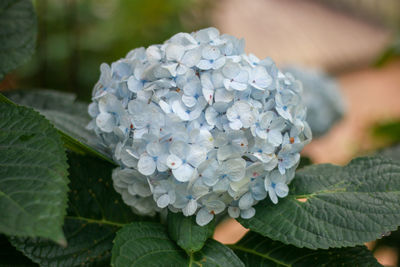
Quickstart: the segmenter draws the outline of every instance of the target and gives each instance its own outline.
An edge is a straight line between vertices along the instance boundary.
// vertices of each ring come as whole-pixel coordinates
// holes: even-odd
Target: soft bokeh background
[[[272,57],[279,66],[292,65],[320,68],[335,76],[339,82],[347,104],[347,115],[326,135],[313,141],[304,151],[315,163],[326,162],[344,164],[354,156],[370,153],[376,149],[400,140],[400,36],[400,0],[394,0],[237,0],[64,0],[35,0],[39,21],[38,50],[30,62],[10,75],[0,84],[0,88],[50,88],[74,93],[82,100],[90,101],[92,87],[99,77],[99,67],[102,62],[110,63],[122,57],[133,48],[161,42],[176,32],[196,30],[208,26],[215,26],[222,32],[245,38],[246,50],[262,58],[268,56]],[[400,243],[399,233],[394,233],[389,241],[374,250],[380,262],[388,266],[399,265],[398,254]],[[230,220],[217,229],[215,238],[223,242],[233,243],[245,233],[245,228]],[[374,244],[367,244],[373,250]]]

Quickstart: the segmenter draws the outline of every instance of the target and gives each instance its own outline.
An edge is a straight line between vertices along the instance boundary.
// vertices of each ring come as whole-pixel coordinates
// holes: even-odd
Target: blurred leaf
[[[400,35],[398,35],[394,40],[382,53],[378,58],[376,61],[374,65],[377,67],[381,67],[390,61],[396,58],[400,57]]]
[[[109,266],[112,246],[112,242],[118,229],[124,225],[140,218],[132,213],[131,209],[122,202],[120,195],[113,189],[111,176],[113,165],[96,158],[69,153],[69,157],[71,188],[69,195],[68,211],[64,225],[64,231],[69,245],[65,248],[61,247],[49,241],[41,239],[17,238],[12,238],[12,243],[27,256],[35,262],[43,266]]]
[[[364,246],[345,248],[337,248],[326,250],[313,250],[305,248],[300,248],[290,245],[286,245],[280,242],[269,239],[253,232],[249,232],[236,244],[228,246],[239,256],[246,266],[271,266],[284,267],[289,266],[293,267],[324,266],[381,266],[375,259],[370,251]]]
[[[15,69],[27,61],[33,53],[35,48],[37,29],[37,24],[35,12],[31,0],[2,0],[0,3],[0,82],[7,73]]]
[[[386,146],[397,143],[400,143],[400,120],[392,120],[394,121],[389,121],[380,123],[374,126],[372,130],[373,137],[379,141],[383,142]]]
[[[342,167],[329,164],[311,165],[296,172],[296,176],[290,186],[290,193],[286,198],[280,199],[278,204],[274,205],[269,201],[263,201],[256,205],[256,215],[250,219],[238,219],[243,226],[270,238],[299,247],[306,247],[312,249],[361,245],[365,242],[371,241],[381,237],[383,233],[394,230],[400,225],[400,165],[388,159],[377,157],[365,157],[352,160],[347,166]]]
[[[157,223],[142,222],[144,223],[133,223],[122,228],[117,234],[112,252],[112,266],[118,267],[133,266],[143,267],[152,266],[200,266],[204,267],[213,266],[227,267],[244,266],[240,259],[229,248],[218,242],[212,239],[208,239],[203,248],[198,252],[187,254],[170,239],[164,226]]]
[[[7,92],[5,95],[18,104],[32,107],[43,115],[55,125],[60,131],[60,133],[67,147],[72,150],[78,153],[85,154],[87,153],[96,156],[113,163],[106,149],[99,141],[99,139],[94,132],[87,129],[86,127],[91,119],[87,112],[88,104],[82,102],[76,101],[76,97],[72,94],[54,91],[52,90],[20,90]]]
[[[10,235],[34,237],[38,236],[50,239],[63,244],[65,240],[62,227],[67,201],[68,182],[67,173],[67,160],[61,140],[56,130],[44,117],[30,108],[22,107],[4,102],[1,97],[0,102],[0,212],[0,232]]]
[[[211,237],[213,234],[215,226],[215,220],[214,220],[205,226],[200,226],[196,223],[195,216],[190,216],[186,217],[180,212],[176,213],[168,212],[168,217],[167,222],[169,235],[178,245],[188,253],[199,251],[203,246],[207,239]]]

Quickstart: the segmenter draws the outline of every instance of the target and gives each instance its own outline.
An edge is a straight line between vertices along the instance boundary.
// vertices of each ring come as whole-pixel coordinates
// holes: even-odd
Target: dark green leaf
[[[31,267],[36,266],[38,265],[32,262],[20,252],[16,250],[16,248],[12,246],[8,240],[5,235],[0,235],[0,267]]]
[[[135,266],[188,266],[200,266],[204,267],[211,266],[225,266],[229,267],[244,266],[238,257],[227,247],[214,240],[210,239],[206,242],[202,250],[194,253],[187,254],[170,239],[164,226],[160,224],[147,222],[145,223],[133,223],[122,228],[117,234],[112,252],[112,265],[116,267]]]
[[[93,131],[87,129],[86,127],[91,119],[87,112],[88,104],[82,102],[76,101],[76,97],[72,94],[48,90],[20,90],[5,93],[6,96],[16,103],[23,105],[32,107],[43,115],[54,124],[57,129],[59,129],[65,143],[68,148],[78,153],[94,155],[110,162],[112,162],[105,146],[100,143],[98,138]]]
[[[52,125],[41,115],[29,108],[21,107],[0,101],[0,221],[0,232],[10,235],[34,237],[38,236],[51,239],[57,242],[65,243],[62,227],[66,208],[68,187],[66,155],[60,137]]]
[[[0,81],[3,79],[4,75],[13,70],[27,61],[33,53],[35,48],[37,29],[37,24],[35,12],[31,0],[1,0],[0,3]]]
[[[263,235],[287,244],[314,249],[319,248],[340,247],[360,245],[364,243],[381,237],[383,233],[396,229],[400,224],[400,165],[388,159],[376,157],[366,157],[353,160],[348,165],[343,167],[326,164],[308,166],[298,171],[290,187],[290,194],[276,205],[267,200],[256,205],[256,216],[247,220],[240,218],[239,222],[248,228]]]
[[[378,156],[379,155],[383,157],[389,158],[399,163],[400,163],[400,144],[397,144],[397,145],[383,149],[382,150],[378,152]]]
[[[181,213],[177,213],[169,212],[167,221],[168,225],[168,231],[171,238],[184,250],[189,253],[197,251],[201,249],[208,238],[212,236],[215,226],[215,220],[214,220],[205,226],[199,226],[195,220],[195,216],[186,217]]]
[[[69,155],[71,190],[69,196],[69,207],[65,222],[64,229],[68,244],[66,248],[60,247],[53,243],[40,239],[11,239],[14,245],[35,262],[43,266],[98,266],[100,265],[109,266],[111,254],[112,242],[118,229],[125,224],[138,219],[132,212],[129,207],[123,203],[120,196],[113,188],[111,178],[111,173],[114,166],[106,162],[92,157],[79,155],[71,153]]]
[[[305,248],[300,248],[290,245],[286,245],[280,242],[271,240],[253,232],[249,232],[245,237],[236,244],[229,246],[247,266],[256,266],[260,267],[265,266],[291,267],[328,266],[336,267],[337,266],[380,266],[370,251],[363,246],[348,248],[335,248],[327,250],[313,250]]]

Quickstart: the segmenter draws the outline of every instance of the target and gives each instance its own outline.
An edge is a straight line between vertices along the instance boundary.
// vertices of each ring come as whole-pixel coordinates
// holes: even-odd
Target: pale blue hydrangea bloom
[[[318,137],[324,135],[337,122],[344,116],[346,109],[345,100],[341,94],[339,85],[335,79],[324,72],[320,70],[295,67],[287,67],[283,69],[302,82],[303,86],[303,101],[307,108],[307,120],[314,136]]]
[[[100,78],[93,91],[93,100],[88,110],[93,120],[89,126],[113,152],[114,160],[121,166],[113,172],[114,188],[121,194],[124,201],[137,213],[151,215],[164,209],[174,212],[181,212],[186,216],[195,215],[198,225],[207,225],[216,215],[227,211],[231,217],[251,218],[255,213],[254,205],[268,197],[274,203],[288,194],[288,185],[292,179],[300,158],[300,151],[311,139],[311,131],[306,121],[306,109],[302,101],[302,87],[294,78],[279,71],[271,59],[260,60],[256,56],[244,54],[244,41],[228,35],[220,35],[216,28],[208,28],[192,33],[178,33],[163,44],[132,50],[126,57],[108,65],[102,63]]]

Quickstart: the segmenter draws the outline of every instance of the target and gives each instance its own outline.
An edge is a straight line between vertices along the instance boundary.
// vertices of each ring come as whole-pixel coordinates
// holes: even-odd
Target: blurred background
[[[0,88],[48,88],[75,93],[81,101],[89,101],[92,88],[99,76],[99,67],[102,62],[110,63],[124,56],[133,48],[162,42],[173,34],[183,31],[189,32],[209,26],[216,26],[220,31],[246,40],[246,50],[261,58],[269,56],[275,60],[279,66],[291,65],[322,69],[334,77],[337,81],[346,105],[346,112],[343,118],[331,128],[327,134],[313,140],[304,152],[314,163],[328,162],[338,164],[344,164],[357,155],[367,154],[382,147],[400,142],[400,0],[252,0],[248,1],[234,0],[62,0],[35,0],[39,23],[39,32],[36,54],[29,62],[11,74],[0,84]],[[377,245],[367,244],[375,253],[381,263],[387,266],[399,266],[400,234],[392,233]],[[215,238],[226,243],[233,243],[247,231],[233,221],[227,221],[216,231]]]

